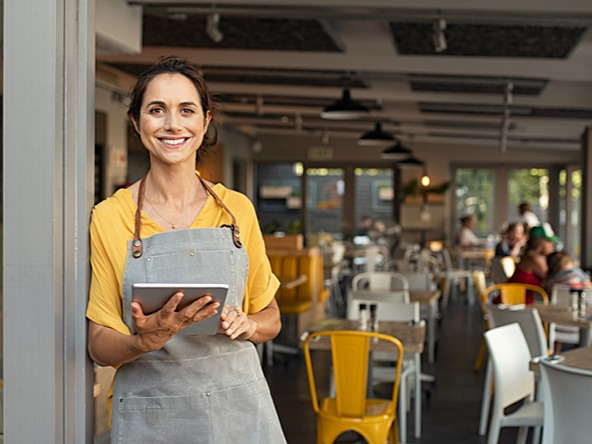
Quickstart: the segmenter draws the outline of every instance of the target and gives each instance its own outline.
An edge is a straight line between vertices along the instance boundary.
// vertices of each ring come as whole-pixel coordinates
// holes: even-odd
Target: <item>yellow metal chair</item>
[[[317,444],[332,444],[338,436],[347,431],[355,431],[371,444],[386,443],[388,438],[392,444],[400,442],[396,412],[402,360],[397,360],[392,394],[389,399],[368,398],[367,393],[371,348],[385,350],[384,345],[398,356],[403,356],[403,347],[399,340],[391,336],[376,332],[342,331],[324,331],[310,334],[304,342],[304,352],[312,404],[317,417]],[[335,390],[335,397],[328,396],[319,400],[313,362],[310,351],[310,343],[321,340],[330,341]]]
[[[519,283],[503,283],[494,285],[487,287],[482,298],[489,299],[491,294],[499,292],[501,299],[501,303],[507,305],[512,305],[525,304],[527,292],[530,291],[535,295],[535,303],[537,294],[538,295],[542,303],[546,305],[549,301],[549,297],[544,289],[535,285]]]
[[[474,270],[472,273],[472,278],[477,294],[484,320],[484,331],[489,330],[489,325],[487,307],[488,300],[485,291],[487,287],[485,271],[483,270]],[[486,343],[484,337],[483,337],[478,354],[475,361],[474,370],[479,371],[484,359],[486,348]]]

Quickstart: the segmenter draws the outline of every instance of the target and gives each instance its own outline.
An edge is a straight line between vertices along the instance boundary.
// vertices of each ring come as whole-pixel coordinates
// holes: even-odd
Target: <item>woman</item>
[[[460,249],[465,250],[473,249],[482,245],[482,241],[474,234],[473,230],[475,226],[477,221],[475,215],[466,215],[460,218],[461,225],[456,237],[456,244]]]
[[[553,251],[554,245],[552,241],[544,237],[530,237],[527,242],[523,253],[513,275],[508,280],[509,283],[520,283],[529,284],[537,286],[541,286],[542,282],[547,276],[548,268],[546,259]],[[530,304],[534,302],[534,295],[529,290],[526,295],[526,303]]]
[[[495,252],[495,256],[498,257],[510,256],[516,259],[518,259],[526,242],[526,237],[523,223],[510,223],[504,233],[501,241],[496,245]]]
[[[275,337],[280,329],[280,315],[274,295],[280,283],[271,271],[254,208],[246,197],[221,185],[209,183],[195,174],[195,166],[200,152],[216,143],[205,135],[213,118],[211,101],[206,85],[196,69],[182,59],[167,58],[146,71],[138,80],[131,97],[129,116],[150,158],[150,171],[138,182],[118,192],[94,208],[91,226],[91,254],[92,276],[87,316],[89,320],[89,354],[96,364],[117,367],[113,391],[112,416],[112,442],[133,443],[159,442],[178,443],[285,443],[284,437],[254,345]],[[146,315],[139,304],[131,301],[131,287],[134,282],[223,283],[230,286],[225,307],[219,307],[208,295],[179,311],[175,310],[184,295],[175,292],[160,311]],[[216,310],[222,310],[218,334],[212,336],[178,335],[184,327],[212,316]]]

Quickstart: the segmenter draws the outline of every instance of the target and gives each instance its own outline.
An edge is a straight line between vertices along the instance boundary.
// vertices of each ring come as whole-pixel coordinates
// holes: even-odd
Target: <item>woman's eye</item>
[[[184,108],[181,110],[183,114],[193,114],[195,111],[191,108]]]
[[[163,108],[159,107],[156,107],[149,110],[149,113],[155,115],[162,114],[164,112]]]

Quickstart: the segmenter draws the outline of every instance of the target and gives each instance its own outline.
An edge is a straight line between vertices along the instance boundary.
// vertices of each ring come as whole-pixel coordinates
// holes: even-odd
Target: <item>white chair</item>
[[[381,300],[354,298],[348,306],[347,318],[353,320],[359,319],[359,304],[377,304],[377,319],[387,321],[420,322],[420,303],[407,303],[390,299]],[[403,368],[400,379],[399,404],[400,441],[405,444],[407,431],[406,417],[412,377],[420,375],[420,357],[417,353],[410,357],[404,357]],[[393,362],[392,352],[385,352],[375,351],[372,359],[377,365],[372,366],[373,383],[382,382],[393,382],[395,377],[395,367],[378,364],[382,362]],[[419,381],[415,381],[415,435],[419,439],[421,420],[421,386]]]
[[[548,331],[548,340],[549,346],[552,350],[556,350],[556,343],[565,344],[570,344],[579,345],[580,341],[580,329],[575,326],[564,325],[551,322],[550,321]],[[551,291],[550,300],[551,304],[571,304],[571,295],[569,286],[561,285],[554,285]]]
[[[529,368],[531,357],[526,339],[519,324],[515,323],[491,329],[484,333],[492,365],[495,382],[495,389],[490,428],[488,438],[488,444],[498,444],[500,429],[504,427],[520,427],[517,442],[524,444],[527,436],[527,426],[538,427],[543,426],[543,404],[534,400],[535,387],[534,374]],[[522,400],[524,402],[512,413],[506,414],[504,409]]]
[[[544,424],[542,444],[568,443],[573,444],[590,444],[592,433],[592,411],[589,406],[592,398],[592,371],[579,369],[558,364],[554,364],[543,359],[539,362],[545,395]]]
[[[535,307],[518,310],[513,310],[501,308],[495,305],[487,305],[486,308],[490,329],[514,323],[518,323],[526,340],[531,358],[543,356],[548,354],[546,337],[542,321]],[[491,360],[489,360],[487,367],[484,385],[479,430],[481,436],[485,435],[490,403],[493,374],[492,376],[493,368]],[[535,390],[537,400],[541,400],[541,390]],[[540,428],[535,431],[535,437],[540,437]]]
[[[409,289],[409,285],[408,281],[404,275],[396,272],[378,271],[373,272],[364,272],[356,274],[353,278],[351,284],[351,291],[354,292],[362,290],[370,290],[408,293]]]
[[[471,270],[466,270],[462,268],[456,268],[454,267],[450,253],[447,248],[443,248],[439,253],[441,254],[444,266],[441,274],[441,278],[444,279],[444,288],[442,294],[442,306],[446,308],[452,291],[453,286],[457,286],[460,279],[466,279],[466,288],[467,298],[470,304],[474,304],[475,297],[473,292]]]
[[[410,291],[414,291],[435,290],[437,285],[434,280],[434,276],[431,272],[427,271],[417,271],[411,272],[407,271],[403,271],[399,273],[399,274],[405,277],[408,283],[408,287]]]

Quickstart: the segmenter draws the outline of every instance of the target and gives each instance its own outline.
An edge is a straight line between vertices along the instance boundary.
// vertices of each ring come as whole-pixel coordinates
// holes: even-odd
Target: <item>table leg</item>
[[[428,327],[427,335],[428,333],[428,361],[431,365],[435,360],[435,338],[436,328],[437,308],[437,304],[434,303],[429,306],[428,324],[427,329]]]
[[[422,401],[421,392],[421,358],[420,353],[416,353],[415,356],[415,420],[415,438],[421,438],[421,405]]]

